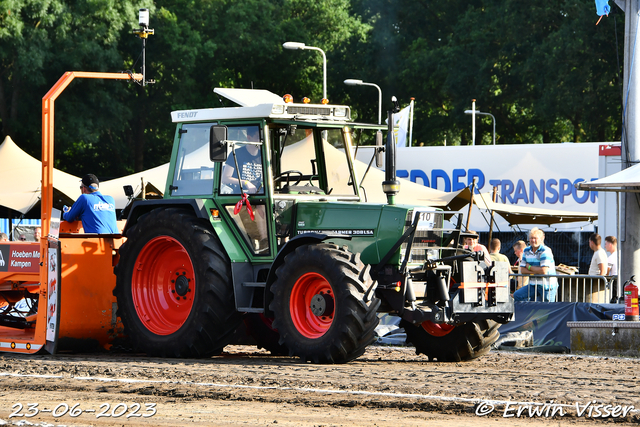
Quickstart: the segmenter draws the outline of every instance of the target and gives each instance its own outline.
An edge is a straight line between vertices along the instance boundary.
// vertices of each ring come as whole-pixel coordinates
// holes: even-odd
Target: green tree
[[[552,2],[535,2],[483,0],[442,2],[373,0],[359,2],[357,9],[374,28],[369,39],[369,51],[380,58],[367,73],[383,85],[383,89],[406,103],[410,97],[417,97],[413,137],[430,144],[455,143],[470,144],[470,117],[463,114],[471,105],[471,99],[476,99],[481,110],[496,115],[498,143],[519,143],[606,140],[620,139],[620,97],[616,53],[622,50],[622,23],[616,6],[613,14],[595,27],[596,15],[594,5],[575,0]],[[478,119],[478,128],[483,131],[485,144],[491,140],[491,118]]]

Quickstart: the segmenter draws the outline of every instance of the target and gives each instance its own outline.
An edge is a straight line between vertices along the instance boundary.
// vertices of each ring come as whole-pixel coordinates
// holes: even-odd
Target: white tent
[[[593,222],[598,218],[598,214],[594,212],[589,213],[539,208],[513,204],[508,204],[493,202],[491,193],[474,194],[474,202],[479,208],[497,213],[501,216],[511,225],[519,224],[544,225],[550,226],[556,224],[574,222]]]
[[[36,205],[40,201],[42,169],[41,162],[25,152],[14,143],[8,135],[0,146],[0,206],[4,206],[24,214]],[[128,201],[123,190],[123,185],[131,185],[135,190],[140,188],[143,180],[146,186],[149,183],[164,192],[169,163],[138,173],[100,183],[100,192],[114,197],[117,210],[125,207]],[[79,188],[80,178],[54,168],[53,176],[54,191],[63,202],[70,205],[81,194]]]
[[[124,185],[130,185],[134,188],[134,193],[138,194],[139,190],[142,186],[142,181],[146,187],[149,182],[159,190],[164,192],[169,166],[169,162],[157,167],[144,171],[123,177],[106,181],[100,183],[100,190],[103,194],[107,194],[115,198],[116,209],[123,209],[126,205],[128,201],[123,189]]]
[[[582,190],[612,191],[619,192],[640,192],[640,165],[636,165],[616,173],[594,181],[586,182],[579,182],[576,186],[577,189]]]
[[[40,200],[42,171],[41,162],[20,149],[8,135],[0,146],[0,205],[25,214]],[[55,169],[53,173],[54,188],[69,200],[73,200],[80,194],[79,185],[80,178]]]
[[[41,162],[25,153],[8,136],[0,146],[0,205],[24,213],[30,210],[40,199]],[[396,197],[396,203],[423,206],[439,207],[447,210],[456,211],[468,204],[470,197],[469,189],[464,189],[457,192],[449,193],[429,188],[404,179],[398,179],[401,183],[400,192]],[[161,191],[165,189],[169,166],[167,163],[155,168],[123,177],[106,181],[100,183],[100,192],[113,196],[118,210],[124,208],[128,201],[122,186],[131,185],[137,195],[142,185],[151,184]],[[53,183],[56,190],[64,195],[69,204],[79,196],[79,177],[54,169]],[[386,203],[386,196],[381,189],[384,178],[384,172],[375,168],[371,168],[363,184],[366,190],[367,201],[375,203]],[[329,157],[336,156],[344,158],[344,153],[327,144],[326,149]],[[355,165],[361,180],[368,164],[356,160]],[[289,152],[285,152],[285,157],[295,161],[296,157],[294,148],[289,148]],[[340,164],[339,160],[328,164]],[[332,173],[340,172],[333,169]]]

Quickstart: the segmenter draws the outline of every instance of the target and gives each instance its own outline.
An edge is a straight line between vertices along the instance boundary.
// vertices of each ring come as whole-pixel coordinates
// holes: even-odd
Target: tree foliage
[[[618,51],[622,51],[623,14],[613,5],[613,13],[596,27],[595,7],[579,0],[536,2],[484,0],[436,2],[425,0],[161,0],[150,2],[129,0],[0,0],[0,119],[3,135],[9,135],[30,154],[40,157],[41,98],[65,71],[141,71],[141,41],[130,33],[137,25],[137,8],[151,8],[151,26],[156,32],[147,42],[147,78],[157,82],[144,87],[128,82],[76,80],[56,102],[56,166],[77,174],[92,172],[104,177],[118,176],[167,162],[175,132],[169,113],[175,109],[206,108],[221,105],[212,90],[217,87],[261,88],[319,101],[322,95],[322,58],[318,51],[283,51],[282,42],[296,41],[323,48],[327,55],[328,96],[332,103],[349,103],[360,121],[376,122],[378,105],[376,89],[344,86],[343,79],[356,78],[382,86],[385,111],[393,94],[405,105],[415,96],[414,141],[429,144],[470,144],[470,117],[464,114],[475,98],[479,109],[495,115],[498,144],[616,140],[620,138],[620,91]],[[491,138],[491,119],[478,119],[479,143],[488,143]]]

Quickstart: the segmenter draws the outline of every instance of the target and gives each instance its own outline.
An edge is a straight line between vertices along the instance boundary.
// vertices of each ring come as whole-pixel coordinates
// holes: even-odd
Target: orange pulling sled
[[[60,223],[60,212],[53,209],[54,109],[56,99],[75,78],[130,80],[142,81],[142,74],[128,74],[81,72],[66,72],[42,99],[42,175],[41,202],[42,236],[39,242],[0,242],[0,351],[35,353],[44,349],[52,354],[56,352],[59,345],[77,347],[98,345],[108,348],[113,339],[121,332],[122,326],[116,318],[116,300],[112,293],[115,283],[113,268],[122,239],[120,235],[83,234],[80,223]]]

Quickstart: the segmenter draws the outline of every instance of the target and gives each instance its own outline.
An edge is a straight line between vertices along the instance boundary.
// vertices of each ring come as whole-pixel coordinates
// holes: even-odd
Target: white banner
[[[397,176],[428,187],[448,192],[459,190],[468,186],[475,180],[477,192],[490,193],[495,185],[498,189],[499,202],[550,209],[585,212],[598,212],[598,192],[578,191],[574,186],[575,182],[596,180],[599,176],[599,143],[560,143],[556,144],[539,144],[487,146],[457,146],[409,147],[397,151]],[[478,213],[478,208],[474,206],[471,228],[477,231],[488,230],[488,222]],[[372,154],[361,147],[357,159],[368,162]],[[575,223],[558,229],[587,229],[588,223]],[[502,229],[511,229],[496,215]],[[462,209],[466,215],[468,208]]]

